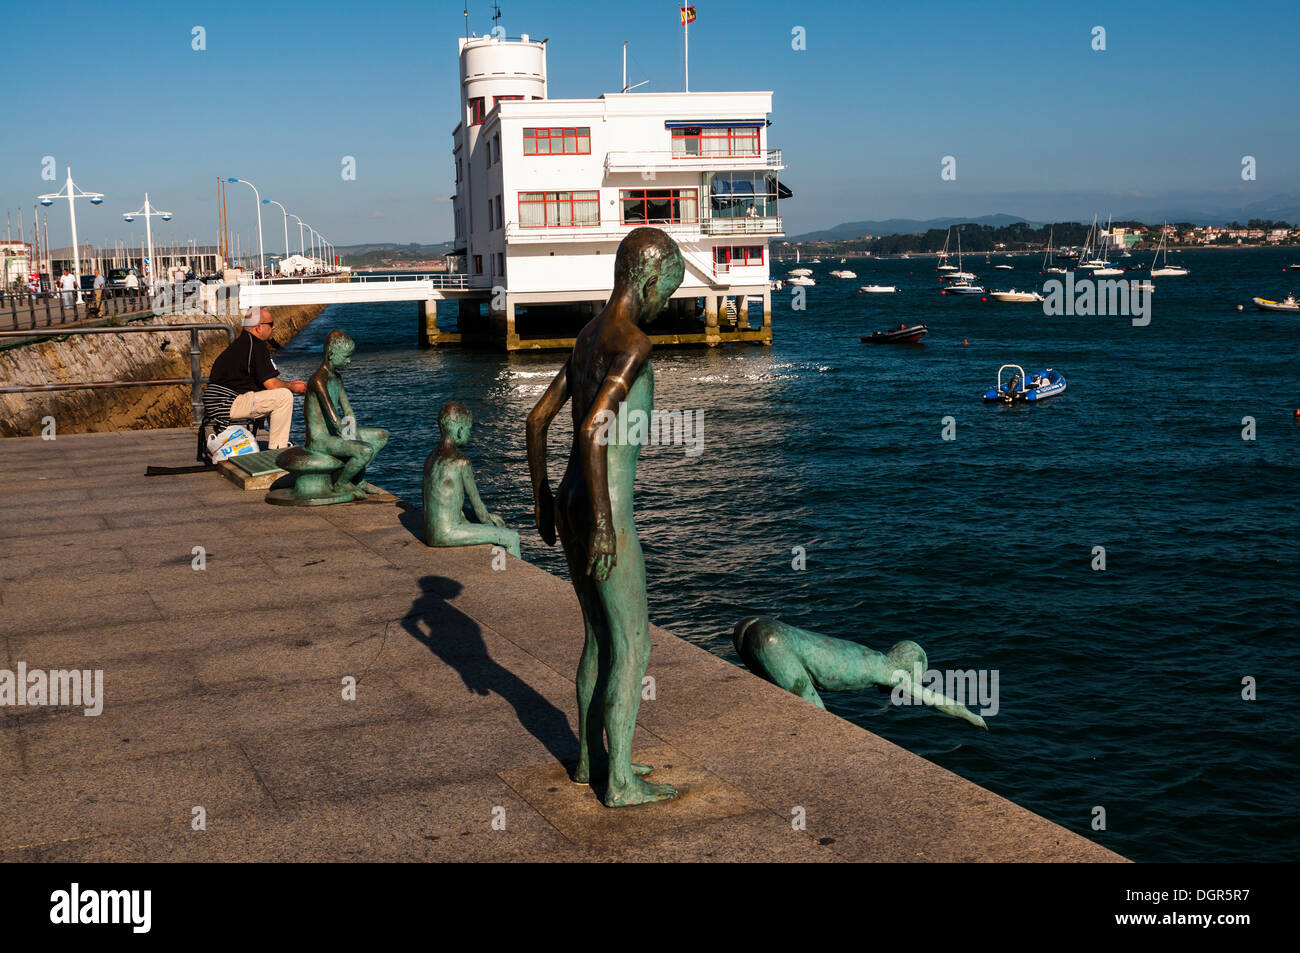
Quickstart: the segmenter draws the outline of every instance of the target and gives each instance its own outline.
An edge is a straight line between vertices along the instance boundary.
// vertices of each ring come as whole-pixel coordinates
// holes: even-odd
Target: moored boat
[[[887,286],[883,285],[867,285],[859,288],[859,293],[877,294],[892,293],[897,293],[897,286],[891,285]]]
[[[806,287],[816,285],[816,281],[808,276],[797,275],[789,278],[787,283],[791,285]]]
[[[982,295],[986,293],[986,289],[983,286],[975,284],[968,280],[964,280],[954,283],[942,289],[941,294],[972,295]]]
[[[1019,365],[1008,364],[999,368],[997,384],[985,392],[983,398],[987,402],[997,402],[1009,404],[1031,403],[1057,396],[1066,390],[1066,381],[1060,372],[1050,368],[1028,376]],[[1016,372],[1003,384],[1003,373],[1006,369]]]
[[[1261,310],[1283,312],[1300,312],[1300,304],[1293,293],[1281,301],[1277,301],[1260,297],[1253,298],[1253,303]]]
[[[996,300],[1002,302],[1028,303],[1031,302],[1042,302],[1044,299],[1040,293],[1031,291],[1018,291],[1013,288],[1007,291],[993,291],[989,294]]]
[[[900,324],[898,328],[874,331],[869,335],[864,335],[860,338],[863,343],[896,343],[917,344],[928,331],[928,327],[923,324],[912,326]]]

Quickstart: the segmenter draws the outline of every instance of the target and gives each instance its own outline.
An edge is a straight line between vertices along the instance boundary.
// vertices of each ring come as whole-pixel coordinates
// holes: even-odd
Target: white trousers
[[[269,449],[281,449],[287,447],[293,411],[293,392],[286,387],[267,390],[246,392],[235,398],[230,407],[230,419],[238,419],[270,415],[270,438]]]

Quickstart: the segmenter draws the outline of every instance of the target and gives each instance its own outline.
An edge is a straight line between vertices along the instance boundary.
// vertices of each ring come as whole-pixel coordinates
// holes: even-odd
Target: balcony
[[[783,235],[781,218],[777,216],[756,216],[758,217],[714,218],[705,220],[702,224],[703,233],[707,235]]]
[[[633,229],[643,223],[621,224],[617,222],[603,222],[598,226],[568,226],[522,227],[513,222],[508,222],[505,229],[507,242],[513,244],[563,242],[589,242],[620,241]],[[661,229],[678,240],[697,241],[702,233],[703,223],[668,224],[649,223],[651,227]]]
[[[668,151],[633,151],[607,152],[605,159],[606,174],[632,172],[659,171],[665,172],[688,171],[740,170],[749,169],[774,170],[784,169],[782,150],[778,149],[760,150],[756,155],[678,155]]]

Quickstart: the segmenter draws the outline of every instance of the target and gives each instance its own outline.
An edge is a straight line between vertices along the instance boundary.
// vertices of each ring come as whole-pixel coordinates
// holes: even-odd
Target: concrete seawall
[[[515,558],[499,571],[488,546],[430,550],[418,538],[418,510],[389,495],[345,506],[274,508],[211,473],[145,478],[145,465],[183,465],[192,459],[193,431],[182,429],[8,440],[0,468],[0,669],[102,671],[102,713],[89,718],[76,706],[0,706],[0,861],[468,860],[1119,861],[1120,856],[652,625],[654,695],[640,706],[634,756],[684,793],[669,803],[609,811],[565,773],[576,752],[574,676],[582,641],[582,619],[569,583]],[[931,729],[957,737],[975,729],[937,716]]]
[[[0,386],[189,377],[189,332],[109,335],[71,335],[64,339],[40,341],[0,350]],[[189,388],[179,385],[0,395],[0,437],[39,435],[44,417],[53,417],[59,434],[185,426],[193,421]],[[275,342],[283,345],[324,310],[324,306],[294,306],[276,309]],[[200,322],[222,322],[238,329],[239,315],[223,316],[197,313],[150,317],[132,324],[166,324]],[[202,369],[205,375],[228,341],[222,332],[201,332],[200,339]]]

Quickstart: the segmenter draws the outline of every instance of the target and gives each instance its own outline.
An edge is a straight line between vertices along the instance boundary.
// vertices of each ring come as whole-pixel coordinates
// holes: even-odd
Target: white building
[[[459,39],[462,122],[453,130],[457,193],[453,198],[457,253],[473,288],[491,289],[490,333],[509,348],[566,346],[573,338],[530,334],[527,316],[560,306],[570,314],[585,315],[602,306],[612,290],[614,255],[621,238],[640,224],[662,228],[678,242],[686,261],[685,277],[655,338],[690,344],[771,340],[768,239],[782,235],[777,174],[782,167],[781,153],[768,145],[772,92],[617,93],[590,99],[548,99],[545,42],[488,37]],[[748,327],[749,296],[762,299],[762,329]],[[462,310],[462,331],[472,334]]]

